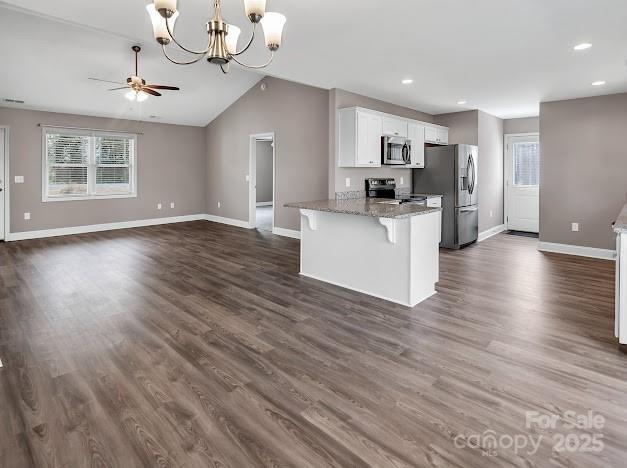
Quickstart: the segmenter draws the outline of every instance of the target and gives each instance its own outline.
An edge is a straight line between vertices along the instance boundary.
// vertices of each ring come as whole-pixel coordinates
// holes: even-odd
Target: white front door
[[[539,199],[540,157],[539,134],[526,134],[524,135],[506,135],[506,171],[505,176],[506,198],[506,221],[507,229],[521,231],[539,233]]]
[[[6,130],[0,127],[0,240],[3,240],[5,235],[5,186],[6,188],[5,179],[5,136]]]

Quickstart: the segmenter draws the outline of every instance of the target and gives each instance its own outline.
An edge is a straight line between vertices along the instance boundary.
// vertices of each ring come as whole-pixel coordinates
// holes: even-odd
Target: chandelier
[[[154,0],[153,4],[148,4],[146,8],[151,18],[155,40],[162,46],[163,53],[169,61],[178,65],[189,65],[206,58],[208,62],[219,65],[223,73],[228,73],[231,60],[247,68],[257,69],[266,67],[272,62],[275,52],[281,45],[283,27],[286,21],[285,16],[279,13],[265,11],[266,0],[244,0],[245,15],[252,24],[252,31],[250,39],[244,48],[238,51],[237,44],[241,31],[237,26],[226,23],[221,14],[221,0],[214,0],[214,16],[206,25],[208,36],[208,44],[204,50],[194,50],[183,46],[175,38],[173,34],[174,25],[179,13],[177,9],[177,0]],[[270,51],[270,56],[266,63],[259,65],[249,65],[239,60],[238,56],[247,51],[253,42],[258,22],[263,28],[266,45]],[[177,61],[169,55],[166,47],[171,41],[185,52],[194,56],[191,61]]]

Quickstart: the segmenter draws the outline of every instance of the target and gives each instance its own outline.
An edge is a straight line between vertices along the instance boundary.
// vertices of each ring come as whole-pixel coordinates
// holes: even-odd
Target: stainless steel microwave
[[[387,165],[405,165],[411,163],[411,140],[403,137],[389,136],[383,136],[381,140],[382,155],[381,157],[382,164]]]

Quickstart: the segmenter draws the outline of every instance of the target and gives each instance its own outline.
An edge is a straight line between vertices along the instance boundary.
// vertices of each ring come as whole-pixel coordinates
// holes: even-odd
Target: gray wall
[[[433,116],[428,114],[339,89],[331,89],[329,93],[329,106],[328,110],[329,128],[329,185],[328,194],[330,198],[334,198],[336,192],[359,190],[364,190],[364,179],[371,177],[394,177],[400,188],[400,176],[404,179],[403,187],[411,187],[411,169],[393,169],[389,167],[373,168],[337,168],[338,148],[338,132],[336,115],[338,109],[357,106],[421,121],[433,122]],[[346,177],[351,177],[351,187],[346,189],[345,182]]]
[[[326,198],[328,189],[328,91],[267,76],[262,82],[268,86],[264,92],[258,83],[206,127],[207,148],[207,212],[214,215],[247,221],[249,217],[248,206],[248,185],[245,178],[249,171],[249,138],[251,134],[275,132],[275,173],[276,177],[275,226],[287,229],[300,230],[300,218],[297,209],[282,207],[285,202],[321,199]],[[221,208],[216,207],[221,201]]]
[[[8,125],[10,129],[10,232],[17,232],[185,215],[205,213],[205,201],[203,196],[205,184],[205,130],[201,127],[196,127],[160,124],[5,108],[0,108],[0,125]],[[142,132],[138,137],[137,157],[138,171],[138,198],[97,200],[42,202],[42,131],[38,123],[63,126],[85,127],[108,130]],[[22,175],[26,179],[23,184],[13,184],[14,175]],[[32,213],[29,221],[24,220],[24,212]],[[156,206],[161,201],[164,210],[158,211]],[[175,209],[170,209],[170,202],[175,202]]]
[[[627,93],[545,103],[540,103],[540,143],[541,147],[540,208],[540,241],[610,249],[615,248],[613,235],[609,225],[616,217],[627,198],[627,151],[625,143],[625,136],[627,129]],[[571,222],[580,222],[580,232],[571,232]]]
[[[504,134],[529,133],[539,133],[539,117],[529,117],[527,118],[505,119],[503,122]]]
[[[269,202],[273,201],[273,160],[272,141],[256,141],[256,202]]]
[[[479,110],[478,117],[478,131],[479,153],[478,173],[479,193],[479,233],[504,223],[504,163],[503,140],[503,120]]]
[[[441,114],[434,116],[435,123],[449,127],[449,144],[469,144],[477,146],[479,141],[478,114],[477,110],[458,112],[455,113]]]

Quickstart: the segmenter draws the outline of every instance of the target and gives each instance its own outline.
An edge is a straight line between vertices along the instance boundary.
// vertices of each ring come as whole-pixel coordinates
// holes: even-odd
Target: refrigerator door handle
[[[460,208],[459,211],[462,212],[470,212],[477,211],[478,209],[478,207],[472,207],[468,208]]]
[[[472,195],[474,191],[475,185],[475,180],[476,178],[474,160],[472,156],[473,155],[469,155],[467,167],[467,172],[472,174],[472,180],[470,185],[469,186],[469,193]]]

